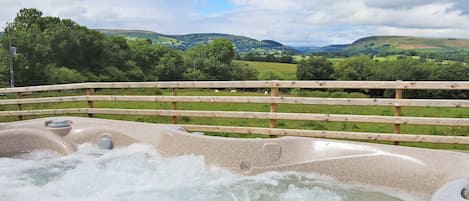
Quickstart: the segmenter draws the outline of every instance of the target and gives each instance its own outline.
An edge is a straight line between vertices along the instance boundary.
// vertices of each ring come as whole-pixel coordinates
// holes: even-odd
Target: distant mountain
[[[375,55],[388,53],[389,54],[401,54],[405,52],[413,51],[417,53],[442,53],[446,54],[451,53],[469,53],[469,39],[443,38],[430,38],[406,36],[372,36],[366,37],[357,40],[351,44],[337,45],[331,45],[323,47],[317,47],[313,46],[309,47],[292,47],[298,52],[302,54],[337,52],[341,54],[349,55],[370,54]]]
[[[359,39],[350,44],[330,45],[322,47],[314,46],[286,46],[276,41],[270,40],[258,40],[248,37],[228,34],[210,33],[198,33],[182,35],[166,35],[150,31],[138,30],[99,29],[98,29],[96,30],[106,35],[111,36],[117,35],[122,36],[130,40],[145,39],[151,40],[153,44],[161,45],[177,49],[184,50],[198,44],[206,44],[215,39],[220,38],[225,38],[231,40],[234,44],[237,51],[241,53],[254,52],[262,54],[269,54],[278,52],[289,53],[309,54],[316,53],[336,53],[351,55],[365,54],[398,53],[408,51],[435,53],[469,53],[469,39],[445,38],[430,38],[406,36],[372,36]],[[0,37],[3,33],[4,32],[0,32]]]
[[[297,46],[291,47],[294,49],[299,53],[304,54],[320,53],[329,52],[339,52],[350,46],[347,44],[340,45],[330,45],[322,47],[312,46]]]
[[[335,45],[330,45],[322,47],[321,47],[319,52],[339,52],[347,48],[348,46],[349,48],[349,44],[339,44]]]
[[[314,46],[289,46],[294,49],[299,53],[302,54],[309,54],[318,52],[321,48],[322,47]]]
[[[228,39],[232,41],[237,51],[241,53],[252,52],[264,53],[285,52],[295,52],[295,50],[278,42],[270,40],[262,40],[260,41],[249,37],[226,34],[212,33],[200,33],[181,35],[167,35],[149,31],[135,30],[126,30],[104,29],[98,29],[96,30],[108,36],[119,35],[131,40],[140,39],[150,39],[154,44],[166,46],[177,49],[184,50],[198,44],[206,44],[215,39],[222,38]]]
[[[469,40],[465,39],[447,38],[425,38],[421,37],[399,36],[373,36],[369,37],[362,38],[354,42],[343,50],[350,54],[360,54],[387,52],[396,52],[401,51],[412,50],[418,52],[432,52],[437,53],[460,52],[469,51]]]

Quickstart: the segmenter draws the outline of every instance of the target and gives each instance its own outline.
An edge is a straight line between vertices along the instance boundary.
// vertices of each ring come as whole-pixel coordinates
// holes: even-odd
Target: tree
[[[403,80],[413,81],[424,80],[428,80],[431,73],[435,68],[434,64],[426,62],[421,62],[415,59],[409,58],[401,59],[387,61],[381,61],[375,65],[370,69],[372,73],[370,80],[388,81]]]
[[[232,61],[235,56],[235,52],[233,44],[230,40],[226,39],[216,39],[211,42],[207,45],[208,57],[209,57],[223,64],[229,65]]]
[[[25,85],[50,83],[55,79],[51,73],[58,66],[67,66],[67,68],[76,70],[78,72],[87,72],[91,70],[90,75],[98,71],[97,69],[105,65],[103,58],[103,42],[104,36],[98,32],[89,30],[85,27],[80,26],[71,20],[56,18],[58,17],[43,17],[42,12],[35,9],[21,9],[14,21],[5,28],[5,34],[2,35],[1,42],[4,48],[8,46],[8,37],[11,37],[13,46],[17,47],[18,51],[18,58],[15,64],[15,78],[18,78],[15,84],[20,86]]]
[[[8,86],[9,75],[8,74],[8,65],[7,52],[4,51],[5,48],[1,47],[1,43],[0,45],[0,86],[3,87]]]
[[[99,81],[128,81],[128,78],[125,73],[118,68],[114,66],[103,67],[103,72],[105,72],[106,73],[99,74],[98,77]]]
[[[248,65],[248,64],[236,62],[237,63],[233,63],[232,74],[232,80],[256,80],[258,75],[258,71],[254,68]]]
[[[106,61],[105,63],[109,65],[118,67],[122,69],[123,65],[126,61],[130,59],[130,48],[125,38],[121,36],[112,36],[110,37],[106,37],[104,40],[104,52]]]
[[[358,56],[356,57],[348,58],[344,59],[338,63],[335,67],[334,72],[332,77],[338,80],[371,80],[372,73],[371,70],[376,63],[376,62],[372,60],[369,56]]]
[[[19,28],[22,29],[34,29],[38,28],[43,30],[44,29],[44,25],[42,17],[42,12],[36,9],[32,8],[22,8],[17,15],[13,23],[13,27]]]
[[[137,68],[138,66],[144,74],[147,80],[180,80],[184,79],[184,75],[186,71],[187,66],[186,66],[182,52],[165,47],[161,46],[153,45],[147,40],[141,40],[139,41],[132,41],[129,43],[130,51],[130,57],[135,63]]]
[[[451,64],[438,66],[431,74],[429,77],[431,80],[446,81],[469,81],[469,66],[465,65],[460,62],[456,62],[458,63],[453,63]]]
[[[127,77],[129,81],[144,81],[146,80],[146,76],[145,74],[137,64],[136,62],[132,60],[129,60],[125,62],[126,76]]]
[[[429,77],[431,80],[444,81],[469,81],[469,66],[460,62],[450,64],[438,66],[431,74]],[[437,90],[431,92],[431,98],[448,98],[469,99],[469,93],[466,91],[454,90],[456,91],[447,91]]]
[[[42,12],[35,9],[21,9],[17,15],[13,23],[10,23],[5,29],[5,34],[2,35],[2,46],[7,49],[4,51],[8,51],[9,36],[11,39],[13,46],[17,47],[19,53],[21,53],[23,60],[20,62],[15,63],[15,78],[19,78],[15,84],[20,86],[32,83],[38,84],[45,83],[48,77],[46,66],[50,63],[48,56],[51,51],[43,33],[44,29],[44,24],[42,20]],[[28,68],[24,67],[28,66]]]
[[[86,77],[85,77],[80,73],[77,71],[73,69],[70,69],[66,67],[62,67],[58,68],[55,68],[51,73],[52,82],[61,84],[64,83],[73,83],[82,82],[86,80]]]
[[[222,80],[245,79],[248,77],[253,78],[252,74],[255,74],[254,69],[250,69],[248,66],[240,67],[232,61],[235,55],[234,47],[230,40],[224,39],[216,39],[206,45],[200,44],[186,50],[185,55],[185,61],[188,71],[186,79],[193,79],[218,80]],[[249,71],[250,76],[239,70],[242,69]]]
[[[310,56],[310,57],[299,62],[297,66],[297,70],[296,75],[297,75],[297,79],[302,80],[327,80],[331,79],[331,76],[333,72],[333,69],[332,64],[327,58],[319,56]]]
[[[158,64],[155,68],[155,73],[159,81],[160,80],[183,80],[183,76],[186,69],[182,55],[178,52],[174,50],[170,50],[164,54],[160,59],[159,63]]]
[[[187,66],[188,71],[186,74],[186,79],[193,80],[209,80],[209,76],[206,64],[208,59],[208,54],[207,45],[199,44],[187,49],[184,53],[185,62]]]

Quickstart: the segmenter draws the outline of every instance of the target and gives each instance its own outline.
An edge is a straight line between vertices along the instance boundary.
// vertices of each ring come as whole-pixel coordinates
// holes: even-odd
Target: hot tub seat
[[[19,129],[6,129],[0,131],[0,157],[7,157],[16,155],[21,153],[30,152],[36,150],[51,150],[61,154],[68,154],[74,152],[76,148],[75,144],[70,142],[50,132],[35,129],[25,128],[21,128]]]

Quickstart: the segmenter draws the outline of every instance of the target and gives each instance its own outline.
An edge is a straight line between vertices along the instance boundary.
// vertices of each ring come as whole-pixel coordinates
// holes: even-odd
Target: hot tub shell
[[[181,126],[88,118],[72,117],[53,117],[0,124],[0,156],[7,157],[19,153],[32,151],[40,149],[51,149],[63,154],[68,154],[74,152],[78,144],[87,143],[94,143],[98,144],[104,139],[110,139],[114,148],[123,147],[135,143],[152,144],[163,156],[168,157],[189,154],[204,155],[206,163],[226,168],[244,174],[255,174],[268,171],[294,171],[319,174],[333,177],[340,181],[351,183],[359,183],[390,188],[417,195],[427,200],[467,201],[462,195],[463,189],[469,187],[469,154],[460,152],[414,148],[388,145],[299,137],[284,137],[269,139],[244,139],[207,136],[188,133]],[[70,125],[60,128],[49,128],[48,124],[55,119],[62,119],[68,121]]]

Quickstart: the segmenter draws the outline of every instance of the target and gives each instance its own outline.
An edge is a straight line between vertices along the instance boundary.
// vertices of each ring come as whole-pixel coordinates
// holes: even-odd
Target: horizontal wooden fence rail
[[[16,105],[16,111],[0,111],[0,116],[15,116],[20,119],[26,116],[75,114],[87,114],[91,117],[96,114],[111,115],[135,115],[164,116],[171,117],[173,123],[177,123],[178,117],[225,118],[258,119],[269,121],[269,128],[245,127],[210,125],[181,125],[186,129],[192,131],[256,134],[263,134],[273,136],[299,136],[363,140],[375,140],[401,142],[417,142],[463,144],[469,144],[469,137],[461,136],[447,136],[404,134],[400,134],[401,125],[469,126],[469,118],[413,117],[401,116],[402,107],[430,107],[469,108],[469,100],[415,99],[405,99],[402,95],[404,90],[469,90],[469,82],[462,81],[336,81],[184,81],[180,82],[120,82],[84,83],[8,88],[0,88],[0,94],[11,93],[17,93],[16,99],[0,99],[0,105]],[[289,129],[277,129],[277,120],[341,122],[393,124],[395,134],[335,131]],[[396,91],[394,98],[318,98],[283,96],[277,92],[282,88],[329,89],[392,89]],[[383,106],[396,108],[394,116],[336,114],[292,113],[277,112],[284,106],[279,104],[326,105],[349,106]],[[270,112],[225,111],[178,110],[177,103],[230,103],[253,104],[270,104]],[[256,89],[271,90],[269,96],[176,96],[180,88],[188,89],[258,88]],[[104,95],[96,95],[96,89],[145,88],[163,88],[172,90],[172,96],[154,96]],[[110,101],[133,102],[162,102],[171,103],[171,110],[156,109],[94,108],[97,101],[106,102]],[[66,102],[87,102],[87,108],[66,108],[31,110],[24,110],[24,105],[32,104],[63,103]],[[63,91],[66,90],[80,90],[87,95],[33,98],[26,98],[22,96],[27,93],[46,91]]]
[[[126,82],[78,83],[72,84],[50,85],[24,87],[6,88],[0,89],[0,93],[34,92],[43,91],[65,90],[82,89],[87,89],[92,88],[96,89],[103,88],[273,88],[294,88],[339,89],[405,89],[428,90],[469,90],[469,81],[180,81],[178,82]]]
[[[392,134],[375,133],[365,132],[355,132],[333,131],[313,130],[291,129],[267,128],[247,127],[225,126],[196,125],[195,125],[185,124],[181,126],[188,130],[207,132],[221,132],[230,133],[253,134],[260,134],[282,136],[297,136],[308,137],[329,138],[342,139],[365,140],[393,141],[412,142],[442,143],[445,144],[469,144],[469,137],[451,136],[420,135],[398,134],[400,135]]]
[[[0,105],[27,104],[52,103],[91,101],[112,101],[135,102],[173,102],[196,103],[245,103],[268,104],[274,103],[281,104],[294,104],[317,105],[330,105],[353,106],[386,106],[393,107],[397,106],[406,107],[439,107],[462,108],[469,108],[469,100],[456,100],[434,99],[394,99],[362,98],[317,98],[295,97],[247,96],[136,96],[114,95],[96,95],[86,96],[67,96],[57,97],[35,98],[11,99],[0,99]]]
[[[326,114],[298,113],[247,112],[231,111],[211,111],[189,110],[162,110],[140,109],[125,109],[103,108],[69,108],[67,109],[56,109],[34,110],[10,111],[0,111],[0,116],[36,115],[67,114],[98,114],[121,115],[139,115],[162,116],[179,116],[194,117],[217,118],[232,118],[255,119],[268,119],[291,120],[321,121],[336,122],[374,123],[393,124],[426,125],[451,126],[469,126],[469,118],[437,118],[423,117],[387,116],[365,115]]]

